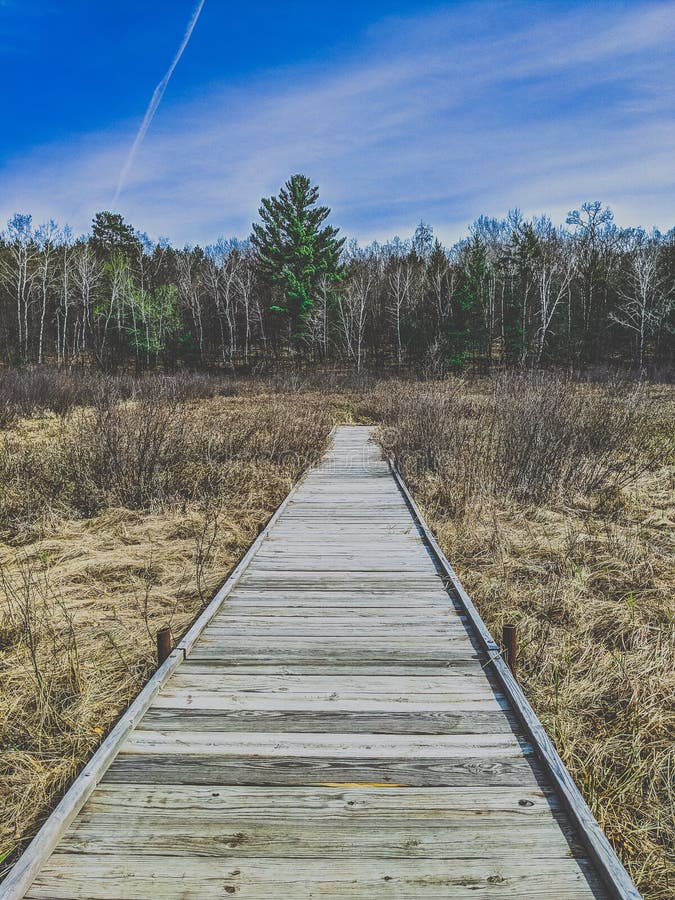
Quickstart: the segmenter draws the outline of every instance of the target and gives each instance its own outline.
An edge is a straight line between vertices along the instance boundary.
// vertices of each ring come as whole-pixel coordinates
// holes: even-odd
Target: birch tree
[[[661,247],[656,237],[647,237],[643,231],[637,231],[634,236],[634,246],[628,255],[627,280],[620,290],[621,301],[617,309],[611,313],[611,320],[634,334],[636,347],[635,364],[639,372],[644,372],[647,341],[657,334],[671,312],[675,301],[675,285],[660,266]]]
[[[54,306],[53,301],[50,305],[57,282],[56,260],[59,246],[62,241],[62,236],[55,222],[51,220],[39,228],[35,235],[35,242],[37,247],[36,260],[36,284],[40,299],[40,313],[37,352],[37,361],[40,365],[43,361],[45,325],[49,306]]]
[[[8,247],[0,269],[0,277],[3,283],[14,299],[16,312],[18,358],[25,362],[29,362],[29,315],[33,300],[36,276],[35,264],[38,254],[32,227],[32,219],[31,215],[17,214],[9,220],[6,237]]]
[[[187,248],[177,256],[178,286],[178,295],[190,313],[197,338],[197,344],[200,361],[204,356],[204,321],[202,295],[203,289],[202,274],[203,250]]]
[[[74,332],[73,343],[73,353],[82,353],[87,350],[89,338],[92,332],[93,314],[98,289],[102,279],[103,271],[103,265],[88,242],[79,242],[73,250],[72,269],[72,278],[78,297],[77,315]]]
[[[338,296],[337,306],[340,332],[347,354],[354,362],[356,371],[360,373],[363,365],[366,328],[373,290],[377,280],[377,260],[372,254],[360,253],[350,260],[346,284]]]

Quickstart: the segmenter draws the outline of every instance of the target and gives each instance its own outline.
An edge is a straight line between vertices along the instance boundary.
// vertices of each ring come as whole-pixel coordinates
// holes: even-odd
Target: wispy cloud
[[[369,33],[350,55],[323,68],[315,66],[269,74],[243,88],[213,88],[208,95],[179,106],[163,105],[130,173],[120,210],[136,225],[180,242],[212,240],[219,233],[247,234],[261,196],[274,190],[292,172],[305,171],[318,181],[339,225],[364,240],[410,232],[421,217],[433,223],[443,238],[453,239],[480,212],[501,215],[516,204],[528,212],[546,211],[561,219],[570,207],[596,197],[612,204],[626,223],[673,225],[675,103],[667,60],[675,47],[675,3],[641,5],[590,4],[527,19],[502,13],[502,4],[443,10],[431,15],[391,20]],[[54,214],[84,230],[95,210],[107,205],[128,137],[124,129],[37,151],[11,165],[4,174],[3,213],[26,209],[40,219]]]
[[[178,49],[166,73],[155,89],[119,177],[113,203],[116,204],[127,179],[135,158],[163,98],[171,78],[188,44],[204,6],[205,0],[200,0],[193,13]]]

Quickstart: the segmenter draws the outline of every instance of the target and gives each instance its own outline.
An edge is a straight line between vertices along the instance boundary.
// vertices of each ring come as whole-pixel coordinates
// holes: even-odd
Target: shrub
[[[443,477],[445,503],[458,512],[469,502],[482,496],[504,496],[532,502],[579,493],[621,490],[673,452],[674,435],[642,385],[583,385],[557,375],[503,375],[493,380],[489,394],[472,392],[458,379],[379,392],[380,411],[385,425],[380,438],[386,450],[393,455],[408,477],[433,474]]]
[[[62,370],[46,366],[25,371],[9,370],[0,372],[0,428],[8,428],[17,418],[52,412],[63,417],[78,406],[87,406],[100,403],[102,396],[118,400],[131,399],[186,401],[233,395],[236,391],[236,381],[230,377],[200,373],[179,373],[171,375],[150,373],[140,376],[123,374],[114,376],[86,370]]]

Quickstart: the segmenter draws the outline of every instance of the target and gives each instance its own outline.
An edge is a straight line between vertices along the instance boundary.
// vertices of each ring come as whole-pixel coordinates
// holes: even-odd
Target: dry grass
[[[0,827],[0,856],[7,866],[153,670],[156,628],[169,623],[176,637],[185,631],[306,466],[321,453],[333,420],[322,396],[258,394],[168,405],[164,396],[130,402],[108,397],[94,408],[78,408],[61,416],[18,421],[0,440],[0,700],[0,800],[4,813]]]
[[[9,427],[19,419],[47,412],[64,415],[76,407],[93,404],[103,395],[115,394],[119,399],[141,399],[159,395],[170,396],[177,401],[183,401],[232,395],[236,390],[236,382],[231,377],[198,373],[180,373],[169,376],[153,373],[135,377],[127,374],[111,375],[84,369],[65,370],[44,366],[26,370],[0,369],[0,428]]]
[[[522,685],[585,797],[646,898],[664,900],[675,896],[675,872],[669,853],[675,843],[673,827],[673,755],[674,717],[673,610],[675,507],[673,455],[675,396],[672,391],[564,384],[537,379],[530,388],[526,380],[466,385],[459,382],[388,391],[374,402],[386,422],[381,439],[396,456],[437,537],[492,632],[498,636],[505,621],[517,622],[520,637]]]

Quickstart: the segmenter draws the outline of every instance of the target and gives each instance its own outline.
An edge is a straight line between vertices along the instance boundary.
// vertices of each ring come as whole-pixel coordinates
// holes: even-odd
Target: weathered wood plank
[[[165,754],[150,753],[146,755],[134,754],[120,754],[105,775],[104,782],[150,784],[203,784],[288,786],[309,785],[341,787],[359,783],[423,787],[427,786],[472,786],[476,784],[495,787],[507,786],[533,789],[546,782],[535,762],[522,755],[502,758],[478,757],[453,757],[419,760],[389,757],[382,759],[353,759],[322,757],[275,756],[271,757]]]
[[[307,732],[311,730],[325,734],[349,732],[392,735],[399,734],[492,734],[511,733],[516,727],[515,719],[501,710],[461,710],[454,712],[417,712],[413,714],[404,712],[362,713],[285,711],[281,710],[216,710],[185,708],[178,709],[153,707],[145,716],[143,724],[149,729],[167,731],[176,730],[272,732]]]
[[[397,698],[414,697],[419,694],[432,695],[436,699],[450,695],[493,697],[494,692],[487,678],[475,679],[463,674],[452,674],[435,677],[426,673],[418,676],[390,676],[385,674],[364,676],[345,675],[337,682],[332,675],[311,675],[301,679],[294,676],[265,674],[256,676],[250,675],[228,674],[191,673],[181,670],[171,680],[161,692],[193,690],[198,694],[217,693],[231,694],[240,692],[249,695],[282,693],[286,695],[298,694],[309,697],[358,698],[368,699],[372,695],[373,699],[392,696]]]
[[[314,573],[303,571],[294,572],[283,567],[270,571],[260,572],[256,569],[242,578],[242,588],[269,586],[280,589],[288,583],[289,589],[296,590],[300,587],[311,590],[324,589],[334,591],[353,591],[362,592],[371,589],[391,591],[392,586],[398,589],[410,587],[418,591],[436,590],[442,583],[441,576],[428,572],[422,577],[416,573],[398,572],[393,573],[389,570],[381,572],[364,572],[351,570],[329,574],[321,572]]]
[[[287,814],[283,820],[270,818],[267,809],[245,819],[222,808],[215,816],[192,812],[189,818],[168,816],[165,811],[151,816],[145,811],[138,813],[91,815],[84,813],[62,843],[61,852],[85,854],[125,855],[153,855],[209,857],[329,859],[375,857],[379,858],[442,859],[483,859],[489,846],[492,859],[509,859],[518,849],[530,859],[565,859],[572,855],[584,857],[581,845],[565,822],[549,819],[530,822],[504,817],[493,819],[486,817],[473,823],[465,817],[453,820],[446,816],[415,816],[408,813],[398,822],[372,816],[356,821],[351,817],[338,820]]]
[[[458,612],[458,607],[446,606],[442,596],[437,598],[434,592],[401,594],[393,586],[387,591],[360,591],[356,589],[350,592],[303,590],[297,591],[277,590],[273,587],[266,590],[250,590],[242,589],[233,594],[231,608],[228,602],[228,609],[243,609],[245,604],[260,605],[274,609],[288,607],[289,609],[324,608],[329,615],[331,610],[356,609],[367,609],[374,608],[381,611],[392,610],[397,615],[409,610],[411,614],[419,614],[429,609],[440,615],[446,613]]]
[[[423,643],[428,639],[434,639],[440,636],[448,640],[456,636],[466,637],[466,629],[461,622],[442,624],[438,626],[400,623],[375,623],[356,619],[349,623],[336,623],[328,619],[323,622],[296,619],[289,622],[263,621],[257,620],[236,623],[222,620],[204,630],[204,641],[217,642],[220,637],[229,638],[241,637],[252,638],[298,637],[310,641],[314,638],[353,638],[359,640],[381,639],[395,641],[404,638],[409,645],[415,639]]]
[[[432,709],[439,704],[460,703],[464,700],[481,700],[495,704],[498,698],[487,681],[462,674],[431,679],[420,676],[395,676],[388,680],[385,675],[372,681],[367,676],[336,679],[334,675],[311,675],[301,679],[294,676],[212,674],[207,671],[203,674],[182,674],[171,681],[154,700],[154,704],[161,705],[166,699],[175,698],[190,705],[206,706],[213,702],[225,702],[241,706],[264,702],[322,702],[337,705],[364,703],[362,709],[366,710],[368,704],[388,704],[395,708],[415,703],[417,707]]]
[[[444,653],[450,653],[454,650],[469,651],[473,646],[472,642],[466,634],[457,633],[426,638],[423,642],[402,638],[383,636],[350,635],[338,636],[305,638],[301,636],[263,636],[235,637],[224,634],[215,639],[205,638],[199,650],[204,654],[212,651],[219,657],[242,652],[251,656],[257,651],[268,659],[277,658],[280,662],[294,651],[304,653],[311,651],[316,654],[349,652],[357,654],[362,646],[366,655],[379,651],[383,656],[389,651],[393,654],[404,652],[423,657],[426,648],[429,655],[440,659]]]
[[[256,619],[266,619],[284,624],[296,624],[295,620],[302,621],[309,619],[324,619],[329,625],[361,625],[410,626],[431,624],[435,627],[445,627],[456,623],[466,624],[466,619],[454,610],[430,605],[415,608],[403,607],[393,608],[381,606],[348,607],[344,608],[327,605],[300,605],[292,606],[280,603],[264,605],[260,603],[255,604],[245,601],[229,603],[227,609],[214,618],[213,625],[247,624]]]
[[[461,643],[457,642],[437,648],[422,649],[418,646],[412,647],[388,647],[382,642],[375,646],[368,644],[356,647],[345,640],[330,647],[299,642],[271,645],[269,641],[258,642],[255,646],[249,646],[247,642],[240,642],[226,648],[218,646],[200,647],[188,657],[191,664],[215,662],[237,665],[257,665],[268,663],[275,665],[320,665],[345,667],[351,665],[388,666],[442,666],[452,664],[452,657],[464,659],[473,651],[473,644],[468,640]]]
[[[290,791],[286,788],[209,785],[205,786],[112,784],[101,783],[87,803],[86,811],[103,813],[106,809],[128,809],[137,814],[154,810],[158,813],[177,817],[197,811],[217,815],[224,809],[243,820],[264,814],[268,820],[283,820],[286,815],[322,817],[367,817],[371,815],[397,823],[404,816],[447,816],[454,821],[466,818],[482,821],[485,816],[514,819],[520,822],[524,819],[549,820],[550,814],[560,811],[559,800],[551,788],[522,789],[518,787],[491,787],[475,786],[458,788],[446,787],[423,788],[369,787],[343,788],[297,787]]]
[[[476,709],[498,711],[506,706],[503,696],[488,697],[459,695],[431,700],[419,695],[414,698],[392,696],[388,698],[336,697],[330,695],[319,697],[296,694],[290,696],[261,694],[242,699],[241,695],[216,692],[206,694],[168,689],[153,704],[154,708],[214,710],[224,711],[247,709],[254,711],[319,712],[364,713],[396,712],[405,711],[410,713],[467,711]]]
[[[463,758],[467,757],[499,759],[532,754],[532,748],[524,741],[519,741],[511,732],[422,735],[399,734],[276,732],[255,733],[241,732],[203,732],[190,729],[188,721],[181,731],[155,731],[135,729],[121,750],[120,755],[137,755],[217,757],[224,760],[232,756],[249,756],[257,758],[295,757],[300,758],[331,758],[343,755],[354,760],[397,758],[402,757],[418,760]]]
[[[411,900],[451,897],[455,900],[475,900],[544,898],[572,900],[602,896],[591,868],[584,859],[529,860],[525,858],[452,861],[450,865],[444,860],[381,859],[297,860],[233,857],[221,860],[185,857],[122,855],[114,856],[59,853],[53,855],[32,887],[27,897],[44,900],[146,900],[150,897],[179,897],[183,900],[220,900],[228,894],[259,900],[277,900],[281,896],[302,900],[321,896],[361,898],[366,897]]]
[[[477,670],[484,671],[481,659],[469,648],[450,651],[435,658],[426,656],[422,653],[390,657],[382,653],[357,655],[352,648],[343,654],[325,654],[317,652],[302,656],[297,654],[284,662],[277,654],[272,658],[267,654],[262,654],[247,659],[240,653],[233,655],[218,652],[214,647],[206,655],[199,652],[191,654],[183,669],[186,674],[198,674],[206,669],[216,672],[227,672],[243,674],[321,675],[356,675],[387,674],[409,676],[428,674],[437,676],[447,674],[452,669],[476,678]]]

